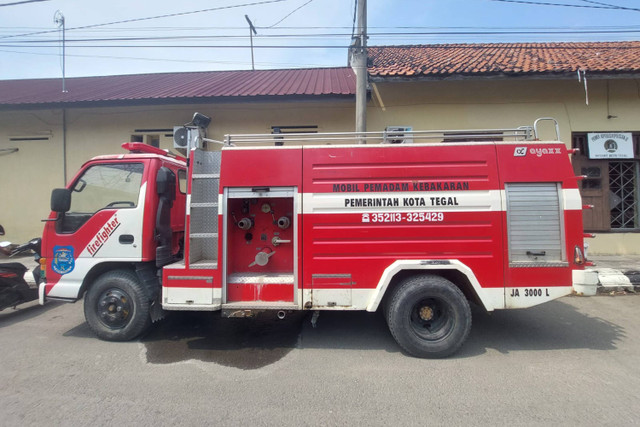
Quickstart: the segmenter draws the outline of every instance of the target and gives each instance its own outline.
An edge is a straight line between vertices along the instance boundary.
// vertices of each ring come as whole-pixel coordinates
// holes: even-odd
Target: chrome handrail
[[[475,129],[453,130],[405,131],[344,132],[269,134],[226,134],[224,140],[226,145],[265,144],[288,145],[323,144],[356,144],[363,140],[368,143],[391,144],[399,140],[405,143],[413,143],[423,140],[427,142],[438,142],[488,141],[503,140],[520,141],[533,139],[534,132],[532,127],[528,126],[504,129]]]

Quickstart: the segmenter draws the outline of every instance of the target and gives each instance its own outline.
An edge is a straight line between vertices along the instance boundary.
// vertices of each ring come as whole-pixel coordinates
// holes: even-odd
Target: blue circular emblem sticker
[[[52,270],[57,273],[63,275],[69,273],[74,270],[75,263],[72,246],[55,246],[54,248],[52,264]]]

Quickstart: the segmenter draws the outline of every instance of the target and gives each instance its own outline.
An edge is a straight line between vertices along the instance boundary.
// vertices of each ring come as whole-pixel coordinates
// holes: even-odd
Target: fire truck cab
[[[405,351],[419,357],[445,357],[460,349],[471,327],[470,301],[489,310],[529,307],[569,294],[586,263],[583,253],[582,204],[567,150],[562,141],[537,142],[534,128],[523,128],[475,131],[344,134],[229,135],[223,143],[203,138],[201,130],[187,138],[187,160],[141,144],[123,144],[130,154],[97,157],[86,163],[66,189],[53,190],[52,210],[43,234],[43,265],[47,281],[40,287],[40,299],[84,300],[85,319],[102,340],[125,340],[137,337],[165,310],[219,310],[223,316],[246,317],[269,310],[281,317],[292,310],[383,310],[392,335]]]

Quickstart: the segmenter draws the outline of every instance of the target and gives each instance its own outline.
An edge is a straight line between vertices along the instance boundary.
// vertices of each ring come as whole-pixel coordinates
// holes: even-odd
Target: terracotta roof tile
[[[579,69],[594,73],[640,73],[640,41],[624,42],[539,43],[460,44],[454,44],[368,47],[371,64],[369,74],[374,77],[410,76],[419,77],[443,77],[451,75],[497,75],[501,74],[522,75],[549,74],[575,72]]]

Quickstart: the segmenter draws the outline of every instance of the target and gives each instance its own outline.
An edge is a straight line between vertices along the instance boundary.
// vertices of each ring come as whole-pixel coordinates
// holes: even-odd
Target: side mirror
[[[0,236],[4,235],[5,233],[5,231],[2,225],[0,225]]]
[[[64,188],[60,188],[52,190],[51,201],[51,210],[58,213],[64,213],[69,211],[71,202],[71,190]]]

